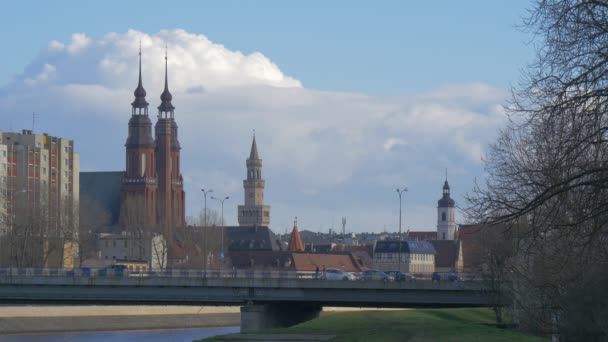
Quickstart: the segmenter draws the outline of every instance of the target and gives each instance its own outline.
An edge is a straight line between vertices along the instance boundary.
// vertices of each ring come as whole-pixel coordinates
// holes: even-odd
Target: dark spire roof
[[[258,160],[259,158],[258,152],[257,150],[257,146],[255,138],[255,134],[254,132],[253,140],[251,148],[249,160]]]
[[[145,98],[146,96],[146,92],[142,84],[141,61],[141,46],[140,44],[139,55],[139,76],[138,85],[134,92],[135,99],[132,103],[133,108],[145,108],[149,105],[148,104]]]
[[[171,112],[176,108],[172,105],[171,100],[172,102],[172,96],[168,89],[167,64],[167,52],[166,50],[165,59],[165,85],[164,90],[160,97],[161,99],[161,105],[157,108],[162,112]]]
[[[448,183],[447,176],[446,175],[446,179],[444,183],[443,190],[443,196],[438,202],[438,207],[453,207],[455,206],[455,202],[450,196],[450,188]]]

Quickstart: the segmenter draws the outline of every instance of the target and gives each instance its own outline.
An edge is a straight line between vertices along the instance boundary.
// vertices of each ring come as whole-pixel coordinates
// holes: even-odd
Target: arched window
[[[442,221],[446,221],[446,214],[444,211],[442,214]]]
[[[145,173],[146,169],[146,156],[143,152],[141,155],[141,177],[143,177]]]

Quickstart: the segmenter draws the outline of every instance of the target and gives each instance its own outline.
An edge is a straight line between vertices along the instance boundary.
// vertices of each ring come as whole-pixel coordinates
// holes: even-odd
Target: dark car
[[[390,279],[389,275],[382,271],[378,270],[370,269],[372,270],[366,270],[362,272],[361,277],[362,280],[376,280],[389,281]]]
[[[413,281],[417,278],[413,275],[408,273],[404,273],[399,271],[388,271],[386,272],[385,272],[392,280],[397,281]]]
[[[98,274],[101,276],[113,275],[116,276],[123,276],[126,270],[127,270],[127,266],[123,265],[110,265],[103,269],[99,270]]]
[[[448,275],[447,279],[451,282],[457,282],[462,281],[462,278],[457,274],[452,273]]]
[[[441,275],[439,273],[435,272],[433,272],[432,277],[432,282],[438,281],[437,282],[441,281]]]

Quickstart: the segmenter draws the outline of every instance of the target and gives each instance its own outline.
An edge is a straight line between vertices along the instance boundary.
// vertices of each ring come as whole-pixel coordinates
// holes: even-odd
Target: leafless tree
[[[521,85],[515,89],[508,110],[510,121],[490,149],[486,162],[487,179],[475,188],[469,199],[469,217],[478,222],[492,224],[500,223],[507,224],[523,223],[525,228],[518,232],[517,253],[512,275],[516,311],[522,323],[534,321],[540,323],[530,328],[542,334],[562,333],[561,337],[568,341],[566,317],[585,316],[592,317],[582,329],[592,332],[585,340],[608,339],[608,332],[599,328],[599,323],[606,314],[606,309],[597,311],[574,305],[567,300],[585,284],[579,280],[593,278],[598,265],[606,266],[608,259],[606,244],[608,229],[608,3],[604,0],[537,0],[524,24],[536,37],[537,57],[525,72]],[[606,302],[606,296],[600,296],[595,301]],[[581,312],[566,311],[576,309]]]

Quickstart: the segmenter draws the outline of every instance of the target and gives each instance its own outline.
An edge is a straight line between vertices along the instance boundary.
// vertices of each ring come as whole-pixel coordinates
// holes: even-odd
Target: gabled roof
[[[225,227],[225,242],[228,246],[228,251],[251,251],[256,250],[260,251],[264,250],[271,251],[276,251],[280,250],[280,247],[277,236],[267,227],[254,225],[255,226],[231,226]]]
[[[436,240],[437,238],[437,232],[435,231],[412,231],[408,232],[408,239],[411,240],[422,240],[420,241]]]
[[[125,172],[119,171],[105,171],[103,172],[80,172],[79,177],[81,211],[85,215],[87,209],[85,206],[90,204],[111,216],[108,224],[113,225],[118,224],[120,212],[120,196],[122,184],[122,178]]]
[[[434,241],[429,241],[433,246],[436,252],[435,255],[435,267],[453,267],[457,261],[458,253],[458,241],[448,240],[432,240]]]
[[[399,241],[395,240],[381,240],[376,242],[375,250],[374,253],[404,253],[427,254],[434,254],[435,252],[433,245],[426,241],[415,241],[413,240],[401,241],[401,248],[399,248]]]

